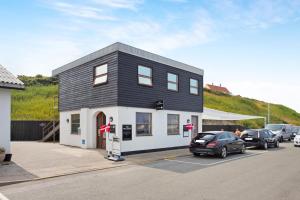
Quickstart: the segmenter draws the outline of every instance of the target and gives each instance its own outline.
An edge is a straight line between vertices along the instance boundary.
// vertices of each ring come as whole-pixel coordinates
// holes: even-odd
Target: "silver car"
[[[282,142],[285,140],[291,141],[293,133],[293,126],[288,124],[268,124],[265,128],[273,132],[281,143]]]

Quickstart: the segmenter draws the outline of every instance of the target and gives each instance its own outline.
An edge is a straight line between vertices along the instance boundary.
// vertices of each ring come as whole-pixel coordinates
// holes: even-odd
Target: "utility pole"
[[[268,124],[270,124],[270,103],[268,103]]]

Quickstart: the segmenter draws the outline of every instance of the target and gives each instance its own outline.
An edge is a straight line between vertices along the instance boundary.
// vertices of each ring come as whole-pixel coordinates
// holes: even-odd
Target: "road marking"
[[[244,158],[253,156],[261,154],[264,154],[262,153],[258,153],[256,154],[252,154],[239,157],[235,158],[229,159],[224,160],[215,162],[214,163],[204,164],[192,162],[185,161],[175,160],[165,159],[166,161],[175,162],[189,164],[195,165],[206,166],[211,166],[227,162],[237,160]]]
[[[0,194],[0,200],[10,200],[6,197],[1,193]]]

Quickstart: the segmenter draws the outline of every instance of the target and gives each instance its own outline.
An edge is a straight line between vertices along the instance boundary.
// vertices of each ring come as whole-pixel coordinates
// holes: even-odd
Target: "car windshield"
[[[253,137],[258,137],[258,131],[250,130],[246,130],[242,132],[242,136],[245,136],[243,137],[247,136],[250,137],[248,136]]]
[[[267,124],[266,129],[274,131],[279,131],[283,129],[283,125],[268,125]]]
[[[216,134],[208,133],[200,133],[197,138],[197,139],[210,140],[214,139],[215,135]]]

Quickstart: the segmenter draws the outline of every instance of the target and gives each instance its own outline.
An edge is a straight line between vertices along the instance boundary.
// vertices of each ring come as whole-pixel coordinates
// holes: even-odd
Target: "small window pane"
[[[99,84],[107,82],[107,75],[103,76],[102,76],[95,78],[94,84],[97,85],[95,84]]]
[[[152,79],[150,78],[143,77],[139,77],[139,84],[150,85],[152,85]]]
[[[190,91],[191,94],[196,94],[197,96],[198,92],[198,88],[192,88],[191,86]]]
[[[103,65],[96,67],[95,71],[95,75],[98,76],[105,74],[107,74],[107,64],[106,64],[104,65]]]
[[[151,77],[151,68],[146,67],[142,66],[139,66],[138,69],[138,74],[141,75]]]
[[[173,83],[168,83],[168,89],[171,90],[177,91],[177,84]]]
[[[177,75],[175,74],[168,73],[168,81],[177,82]]]
[[[190,86],[194,87],[198,87],[198,80],[192,79],[190,79]]]
[[[180,133],[179,115],[175,114],[168,114],[168,125],[167,127],[168,135],[179,135]]]

